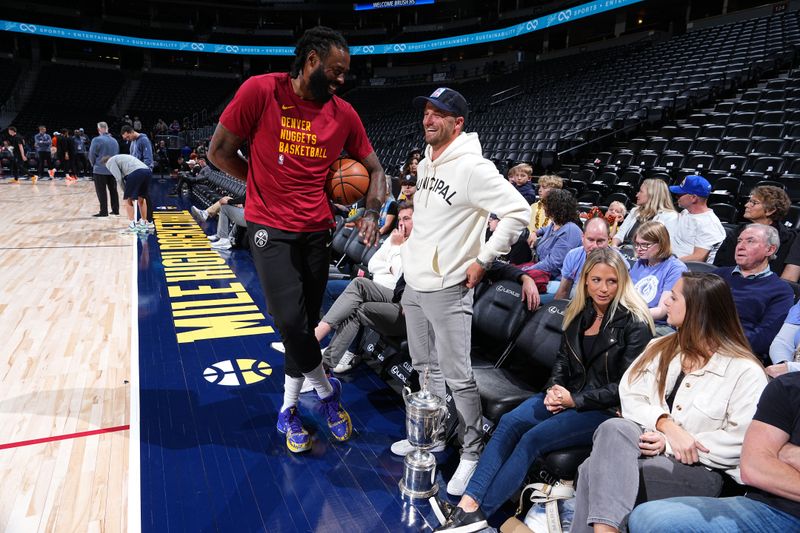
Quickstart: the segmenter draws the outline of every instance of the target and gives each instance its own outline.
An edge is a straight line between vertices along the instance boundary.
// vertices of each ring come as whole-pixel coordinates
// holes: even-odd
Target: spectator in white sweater
[[[737,482],[742,483],[739,468],[742,443],[767,380],[763,367],[752,353],[739,323],[730,290],[723,280],[714,274],[688,272],[676,283],[667,302],[667,321],[677,332],[651,342],[622,378],[619,389],[622,417],[607,420],[596,430],[591,456],[580,466],[572,533],[617,531],[637,503],[677,496],[718,496],[722,489],[723,471]]]

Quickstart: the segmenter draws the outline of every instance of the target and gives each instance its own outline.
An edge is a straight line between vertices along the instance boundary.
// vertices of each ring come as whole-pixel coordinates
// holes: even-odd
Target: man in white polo
[[[683,209],[679,214],[674,230],[670,232],[672,251],[682,261],[692,261],[713,263],[716,252],[726,236],[725,230],[716,214],[707,205],[707,201],[712,189],[710,184],[703,176],[691,175],[686,177],[680,185],[669,187],[671,192],[678,196],[677,204]]]

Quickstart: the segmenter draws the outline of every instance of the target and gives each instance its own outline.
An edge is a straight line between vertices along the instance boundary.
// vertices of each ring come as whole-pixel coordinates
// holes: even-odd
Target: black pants
[[[322,361],[319,344],[314,335],[314,329],[319,321],[322,298],[327,283],[330,260],[329,247],[330,231],[304,233],[289,232],[249,222],[247,222],[250,248],[265,296],[269,312],[283,340],[285,348],[285,374],[297,378],[319,366]]]
[[[37,151],[38,167],[38,176],[41,178],[46,177],[44,173],[44,165],[46,160],[48,170],[53,167],[52,162],[51,155],[50,151]]]
[[[94,173],[93,178],[96,192],[100,206],[100,213],[104,214],[108,214],[108,198],[106,192],[107,189],[111,200],[111,209],[112,213],[119,214],[119,197],[117,189],[117,182],[113,175],[107,175]]]
[[[83,153],[76,153],[74,157],[75,158],[74,165],[74,169],[76,174],[80,174],[80,176],[83,176],[90,172],[91,167],[90,166],[87,154]]]
[[[18,178],[22,175],[26,175],[27,173],[26,167],[27,163],[22,160],[22,158],[15,154],[14,157],[9,158],[9,163],[10,171],[13,177]]]

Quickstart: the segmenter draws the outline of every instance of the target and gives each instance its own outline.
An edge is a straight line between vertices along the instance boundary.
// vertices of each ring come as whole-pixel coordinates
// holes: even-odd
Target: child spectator
[[[513,184],[516,189],[526,200],[529,204],[533,204],[537,198],[531,182],[532,174],[532,167],[529,165],[524,163],[515,166],[510,169],[508,173],[508,179]]]
[[[535,239],[536,232],[541,229],[550,224],[550,220],[545,212],[543,204],[544,199],[552,189],[563,189],[563,179],[555,175],[542,175],[538,181],[538,189],[539,201],[535,202],[531,207],[531,218],[528,228],[530,232],[531,238],[528,245],[533,246]]]

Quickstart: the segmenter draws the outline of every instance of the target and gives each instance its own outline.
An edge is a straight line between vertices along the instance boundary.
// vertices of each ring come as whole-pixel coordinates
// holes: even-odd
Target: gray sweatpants
[[[335,334],[324,354],[323,358],[327,365],[332,367],[336,366],[343,355],[357,335],[361,325],[372,326],[375,321],[379,323],[395,321],[400,313],[400,305],[392,303],[393,290],[378,284],[368,278],[354,278],[335,301],[322,320],[335,329]],[[378,328],[384,335],[389,333]],[[373,321],[373,315],[378,315]]]
[[[217,237],[221,239],[224,238],[232,238],[236,230],[235,226],[238,225],[246,228],[247,224],[244,218],[244,209],[233,205],[225,204],[220,206],[217,229]],[[231,221],[236,225],[230,226]]]
[[[407,285],[402,298],[402,303],[405,315],[408,343],[413,365],[422,380],[428,370],[428,388],[443,399],[446,393],[445,384],[451,389],[459,419],[459,437],[462,443],[461,458],[477,460],[482,450],[482,424],[481,401],[471,365],[470,353],[471,347],[471,322],[473,310],[473,291],[461,285],[431,292],[419,292]]]
[[[652,457],[641,457],[638,442],[644,430],[633,421],[621,418],[615,418],[602,423],[594,433],[592,453],[579,469],[574,518],[570,533],[592,533],[594,523],[605,524],[619,529],[636,504],[678,496],[718,496],[722,489],[723,479],[720,473],[709,470],[701,464],[685,465],[671,457],[663,455]]]

